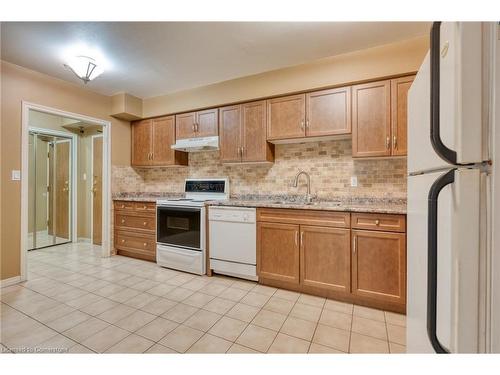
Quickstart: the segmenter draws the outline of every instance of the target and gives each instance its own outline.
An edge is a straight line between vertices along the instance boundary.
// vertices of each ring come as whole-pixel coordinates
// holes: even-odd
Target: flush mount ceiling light
[[[81,55],[70,58],[64,65],[69,68],[72,72],[86,84],[90,81],[96,78],[104,72],[103,68],[98,64],[96,60],[90,57]]]

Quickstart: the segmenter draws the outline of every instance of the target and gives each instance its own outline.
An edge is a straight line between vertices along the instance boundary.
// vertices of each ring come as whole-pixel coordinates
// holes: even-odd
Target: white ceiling
[[[309,22],[252,22],[248,23],[170,22],[84,22],[10,23],[2,22],[1,27],[1,59],[65,80],[83,84],[63,66],[65,55],[81,53],[73,47],[85,45],[93,49],[93,53],[106,62],[106,70],[103,75],[87,85],[90,90],[110,95],[120,92],[127,92],[142,98],[155,96],[303,63],[324,57],[407,39],[428,33],[430,24],[415,22],[338,22],[313,23]]]

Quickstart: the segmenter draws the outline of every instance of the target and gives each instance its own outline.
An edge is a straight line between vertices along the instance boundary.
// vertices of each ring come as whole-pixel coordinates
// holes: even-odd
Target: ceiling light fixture
[[[96,78],[104,72],[103,68],[98,64],[96,60],[90,57],[81,55],[70,58],[66,64],[63,64],[67,67],[79,78],[86,84],[90,81]]]

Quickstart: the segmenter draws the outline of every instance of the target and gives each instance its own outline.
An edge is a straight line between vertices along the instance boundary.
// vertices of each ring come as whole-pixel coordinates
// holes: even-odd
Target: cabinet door
[[[268,140],[273,140],[297,138],[301,138],[305,136],[305,94],[299,94],[301,95],[296,95],[271,99],[267,101],[267,114],[268,118],[267,129],[267,136]]]
[[[353,294],[383,301],[405,304],[406,300],[406,242],[404,233],[394,233],[356,230],[352,230],[353,249],[352,252],[352,290]]]
[[[339,88],[308,93],[306,96],[306,136],[320,136],[346,134],[351,134],[351,87]]]
[[[175,116],[176,132],[176,139],[180,139],[191,138],[195,137],[195,132],[196,112],[192,112],[190,113],[186,113]]]
[[[266,139],[266,123],[267,119],[266,114],[266,101],[259,101],[257,102],[246,103],[242,105],[242,145],[243,149],[242,158],[243,162],[257,162],[274,161],[274,146],[268,143]]]
[[[391,154],[390,141],[391,143],[390,134],[391,127],[390,120],[390,80],[386,80],[353,86],[352,91],[353,96],[352,141],[352,153],[353,157],[365,157],[388,156]]]
[[[152,120],[152,165],[158,166],[163,165],[172,165],[175,161],[175,151],[171,149],[171,145],[175,143],[175,116],[171,116]]]
[[[241,162],[241,105],[236,105],[234,106],[222,107],[219,112],[220,122],[220,158],[222,162]]]
[[[257,268],[259,276],[263,278],[273,279],[295,284],[299,285],[299,225],[259,222],[257,230],[257,250],[258,248]]]
[[[348,293],[350,292],[350,230],[346,229],[312,226],[300,226],[300,241],[301,245],[300,254],[301,283],[304,285]]]
[[[144,120],[132,123],[132,166],[150,166],[152,162],[151,158],[152,142],[152,120]]]
[[[197,112],[196,121],[196,137],[200,137],[217,136],[218,134],[218,108],[214,109],[211,109]]]
[[[407,155],[407,105],[408,91],[415,77],[416,76],[409,76],[407,77],[403,77],[391,80],[391,109],[392,113],[391,117],[392,127],[392,155]]]

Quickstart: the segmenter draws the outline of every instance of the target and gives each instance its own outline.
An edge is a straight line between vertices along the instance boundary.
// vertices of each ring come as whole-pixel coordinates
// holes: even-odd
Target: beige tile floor
[[[201,277],[159,267],[153,263],[120,256],[100,258],[101,248],[88,244],[68,244],[29,252],[29,270],[27,283],[1,288],[0,340],[2,352],[84,353],[346,353],[405,353],[405,316],[264,286],[251,282],[224,277]]]

